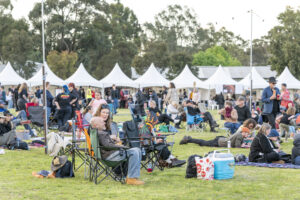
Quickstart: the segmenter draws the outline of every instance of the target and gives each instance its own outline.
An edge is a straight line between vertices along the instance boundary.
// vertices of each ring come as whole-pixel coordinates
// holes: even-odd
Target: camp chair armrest
[[[114,147],[110,147],[98,146],[98,148],[105,150],[122,150],[129,149],[129,147],[124,146],[116,147],[118,146]]]

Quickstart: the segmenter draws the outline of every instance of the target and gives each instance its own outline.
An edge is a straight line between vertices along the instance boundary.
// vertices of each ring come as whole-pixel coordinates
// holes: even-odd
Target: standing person
[[[17,103],[19,111],[20,110],[26,110],[26,103],[28,103],[28,90],[27,85],[26,83],[22,83],[22,84],[18,91],[18,99]]]
[[[107,104],[106,100],[103,99],[101,93],[102,92],[96,91],[95,95],[95,99],[92,100],[89,105],[91,108],[93,116],[94,115],[99,107],[99,106],[103,104]]]
[[[49,90],[50,86],[50,83],[48,82],[46,82],[46,93],[47,109],[47,122],[49,122],[50,117],[52,108],[53,106],[53,102],[54,98]]]
[[[83,87],[81,85],[79,91],[80,98],[81,100],[85,100],[85,91]]]
[[[276,81],[275,77],[270,77],[269,80],[269,86],[263,90],[262,96],[263,108],[263,114],[261,114],[266,116],[268,121],[272,127],[272,129],[276,129],[275,124],[276,115],[280,112],[280,92],[278,88],[274,86],[276,86]]]
[[[138,90],[136,94],[136,104],[135,108],[137,112],[137,114],[142,115],[140,116],[145,116],[146,114],[145,115],[144,105],[145,101],[145,97],[142,91],[142,88],[138,89]]]
[[[235,108],[237,110],[238,118],[238,122],[242,124],[243,124],[244,121],[250,118],[251,118],[251,114],[249,109],[250,108],[246,106],[245,102],[245,98],[242,96],[240,96],[237,101]]]
[[[12,109],[14,105],[13,100],[13,91],[10,87],[8,90],[8,95],[7,93],[6,99],[8,103],[8,109]]]
[[[167,94],[164,100],[165,105],[167,106],[167,104],[171,104],[174,100],[178,105],[179,103],[179,99],[175,86],[176,85],[172,82],[170,82],[169,89]]]
[[[112,86],[111,93],[111,97],[114,107],[114,114],[118,113],[117,112],[117,110],[119,106],[118,103],[119,105],[120,93],[119,91],[116,87],[114,83]]]
[[[281,110],[285,110],[283,111],[287,110],[288,106],[288,103],[292,102],[291,101],[290,97],[290,93],[287,89],[287,87],[286,83],[282,83],[281,86],[281,92],[280,99],[281,97],[281,102],[280,106]]]
[[[124,89],[121,89],[120,92],[120,108],[125,108],[126,102],[126,98],[124,93]]]
[[[198,105],[198,103],[199,103],[201,99],[200,98],[200,93],[198,89],[196,88],[194,88],[192,97],[192,101]]]
[[[19,89],[21,86],[21,84],[19,84],[14,90],[13,94],[14,100],[14,105],[16,109],[17,112],[19,109],[17,104],[18,98],[18,93]]]
[[[69,83],[68,86],[69,92],[70,90],[70,94],[72,101],[72,105],[71,103],[72,111],[71,118],[75,116],[75,111],[80,109],[79,106],[78,102],[79,98],[79,94],[76,88],[75,89],[75,84],[73,83]]]
[[[1,86],[0,89],[0,100],[4,101],[5,103],[6,101],[6,95],[5,91],[4,86]]]
[[[91,86],[89,86],[87,90],[86,96],[87,104],[89,104],[92,99],[92,93]]]
[[[225,108],[224,108],[219,111],[219,115],[220,114],[224,117],[225,121],[224,126],[229,129],[231,134],[234,134],[238,128],[239,128],[241,124],[238,121],[238,117],[237,110],[233,108],[232,103],[231,101],[226,101],[225,104]]]
[[[215,100],[217,104],[219,107],[219,109],[222,109],[224,106],[224,101],[225,103],[224,97],[222,91],[221,93],[215,96]]]
[[[161,109],[162,110],[163,110],[163,106],[165,103],[165,99],[168,93],[168,90],[166,86],[163,86],[162,95]]]
[[[158,98],[156,92],[154,90],[150,89],[149,92],[149,96],[148,100],[149,104],[151,101],[155,101],[157,109],[158,107]]]
[[[35,93],[35,97],[39,99],[40,101],[41,97],[41,91],[39,86],[37,86],[36,89]]]
[[[72,100],[72,95],[71,97],[70,92],[67,85],[64,85],[62,91],[62,93],[60,93],[56,96],[55,101],[57,112],[57,116],[58,124],[59,128],[63,127],[67,121],[68,120],[71,118],[72,111],[72,107],[70,106],[77,100],[75,99]]]

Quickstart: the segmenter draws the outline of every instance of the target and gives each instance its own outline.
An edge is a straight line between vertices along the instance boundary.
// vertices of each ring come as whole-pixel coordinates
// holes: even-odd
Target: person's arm
[[[118,145],[114,143],[113,142],[109,135],[106,133],[101,132],[99,133],[98,134],[99,138],[99,142],[101,146],[108,148],[128,148],[122,145]]]
[[[220,110],[219,109],[218,114],[224,115],[225,109],[224,108]]]
[[[246,119],[250,119],[251,117],[251,113],[248,107],[246,107]]]
[[[59,95],[55,98],[54,102],[56,106],[56,109],[60,110],[60,107],[58,102],[59,96]]]
[[[270,97],[267,96],[267,89],[264,89],[263,93],[262,94],[262,102],[264,103],[268,103],[272,100],[276,98],[276,93],[275,96],[273,91],[273,95]]]
[[[238,119],[238,115],[236,109],[233,109],[231,113],[231,116],[232,120],[237,120]]]
[[[237,148],[241,148],[241,147],[243,143],[243,137],[237,137],[235,141],[234,147]]]

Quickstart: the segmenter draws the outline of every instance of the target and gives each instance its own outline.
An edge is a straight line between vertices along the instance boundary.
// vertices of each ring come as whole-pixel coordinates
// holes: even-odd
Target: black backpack
[[[195,158],[196,157],[202,158],[202,156],[197,155],[193,155],[188,158],[188,162],[186,170],[186,174],[185,178],[196,178],[197,176],[197,169],[196,165]]]
[[[17,138],[12,142],[12,143],[8,145],[8,148],[11,150],[20,149],[25,150],[29,150],[29,148],[27,143]]]
[[[127,121],[123,123],[123,129],[126,140],[126,144],[124,145],[127,145],[131,147],[140,147],[139,131],[135,122],[133,121]]]
[[[56,171],[55,176],[57,178],[66,178],[75,177],[75,175],[73,171],[72,164],[72,162],[68,160],[63,167],[62,167]]]

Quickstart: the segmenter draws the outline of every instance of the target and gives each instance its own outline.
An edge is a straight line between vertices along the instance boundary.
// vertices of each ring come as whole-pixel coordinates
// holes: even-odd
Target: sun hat
[[[51,166],[51,170],[54,172],[58,170],[59,169],[64,166],[68,159],[68,157],[64,155],[62,156],[55,156],[52,161]]]
[[[269,79],[269,83],[276,83],[277,82],[275,78],[276,77],[270,77]]]

